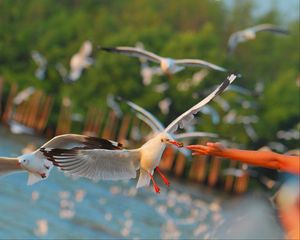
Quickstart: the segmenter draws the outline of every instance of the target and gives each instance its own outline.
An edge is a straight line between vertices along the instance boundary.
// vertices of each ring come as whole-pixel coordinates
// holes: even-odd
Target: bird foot
[[[155,181],[152,175],[152,174],[149,173],[149,175],[152,181],[155,192],[158,194],[160,193],[160,189],[156,182]]]
[[[166,186],[170,187],[168,186],[170,186],[170,182],[168,180],[164,175],[159,168],[160,167],[156,167],[155,169],[161,177]]]

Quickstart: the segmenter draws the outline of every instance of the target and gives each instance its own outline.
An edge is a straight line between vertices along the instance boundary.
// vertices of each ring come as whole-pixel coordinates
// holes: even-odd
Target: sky
[[[254,14],[258,16],[259,16],[267,12],[275,6],[276,7],[281,11],[283,17],[287,18],[287,20],[292,20],[298,18],[299,18],[299,0],[253,0],[254,3],[255,1],[255,6],[257,6],[257,8]],[[218,1],[222,1],[229,7],[233,5],[236,0],[220,0]],[[244,1],[242,0],[237,0],[240,1]]]

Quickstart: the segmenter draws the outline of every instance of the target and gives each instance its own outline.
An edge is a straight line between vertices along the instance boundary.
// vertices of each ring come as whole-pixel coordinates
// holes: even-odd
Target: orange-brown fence
[[[185,178],[197,183],[207,185],[211,187],[218,187],[228,192],[243,193],[248,190],[249,176],[247,172],[243,170],[246,174],[238,175],[223,175],[223,170],[228,168],[239,169],[241,168],[238,162],[216,157],[197,156],[191,157],[187,157],[182,153],[171,147],[167,147],[164,153],[160,164],[160,168],[179,178]],[[131,148],[138,146],[144,141],[143,136],[152,130],[147,126],[132,114],[126,114],[119,119],[112,109],[99,109],[91,106],[82,122],[82,133],[87,135],[98,136],[109,139],[116,140]],[[42,90],[36,90],[28,99],[17,106],[14,105],[14,99],[17,93],[17,85],[13,84],[10,87],[3,114],[2,115],[2,121],[7,124],[13,120],[27,127],[32,128],[39,134],[48,127],[47,124],[52,108],[53,98],[46,95]],[[66,97],[62,99],[55,131],[56,135],[72,132],[72,100]],[[1,101],[3,89],[3,80],[0,79],[0,101]]]

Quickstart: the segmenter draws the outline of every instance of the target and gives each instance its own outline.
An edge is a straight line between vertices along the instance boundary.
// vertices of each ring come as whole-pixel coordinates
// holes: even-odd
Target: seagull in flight
[[[275,33],[280,34],[284,34],[286,35],[290,33],[287,30],[283,29],[280,28],[272,24],[261,24],[253,27],[252,27],[239,31],[236,32],[231,35],[228,41],[228,49],[229,53],[233,53],[236,47],[239,43],[245,42],[249,40],[254,40],[256,37],[256,33],[259,32],[266,31]]]
[[[89,67],[93,64],[94,61],[93,60],[90,56],[91,56],[93,47],[91,42],[87,40],[82,45],[80,49],[77,53],[73,55],[70,61],[70,72],[68,77],[69,81],[73,82],[79,79],[82,73],[83,69],[85,69]]]
[[[45,57],[37,51],[32,51],[31,54],[31,56],[34,61],[38,67],[35,72],[35,76],[40,80],[44,80],[46,75],[47,65],[48,63]]]
[[[224,68],[208,62],[198,59],[174,59],[170,58],[162,57],[154,53],[139,48],[133,47],[122,46],[116,47],[104,47],[98,46],[98,49],[104,51],[117,53],[130,56],[132,57],[143,58],[156,63],[160,64],[160,67],[162,71],[166,74],[170,76],[182,70],[186,67],[203,67],[219,71],[225,72],[228,71]]]
[[[107,139],[107,144],[101,144],[100,147],[96,145],[92,148],[76,147],[69,149],[65,149],[61,147],[56,147],[46,146],[40,149],[47,158],[51,162],[65,172],[75,177],[85,177],[95,181],[100,180],[115,180],[136,178],[136,170],[140,169],[140,173],[136,188],[149,186],[151,179],[155,190],[158,194],[161,190],[153,178],[154,170],[158,173],[167,186],[171,185],[168,180],[163,174],[158,167],[163,152],[168,144],[172,144],[178,147],[184,146],[175,140],[172,136],[178,128],[181,128],[188,124],[200,110],[205,105],[209,102],[216,96],[222,93],[238,76],[234,74],[230,74],[211,94],[182,114],[173,121],[165,128],[160,124],[155,125],[157,129],[156,134],[149,140],[139,148],[135,149],[123,149],[121,145],[117,143],[113,143]]]
[[[5,175],[24,170],[28,172],[28,180],[27,184],[31,185],[42,180],[47,178],[53,166],[53,163],[47,159],[43,152],[43,149],[48,148],[62,148],[67,150],[70,149],[81,149],[108,148],[118,148],[118,146],[115,142],[97,138],[86,136],[74,134],[63,134],[65,135],[60,135],[53,138],[36,150],[30,153],[24,154],[18,157],[14,158],[0,157],[0,175]]]

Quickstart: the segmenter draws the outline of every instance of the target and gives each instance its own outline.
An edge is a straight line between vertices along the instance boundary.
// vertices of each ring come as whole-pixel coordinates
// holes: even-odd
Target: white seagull
[[[46,58],[43,56],[37,51],[32,51],[31,54],[31,56],[34,61],[38,67],[35,72],[35,76],[40,80],[44,80],[46,73],[47,67],[47,63],[48,65]]]
[[[158,124],[159,131],[155,136],[140,147],[136,149],[121,149],[120,145],[107,144],[107,148],[95,146],[93,149],[86,149],[78,147],[70,149],[55,148],[47,146],[41,150],[53,164],[57,166],[63,171],[71,175],[78,177],[85,177],[96,181],[100,179],[107,180],[114,180],[136,178],[136,170],[140,169],[140,173],[136,188],[145,186],[150,184],[150,178],[152,181],[156,192],[159,194],[160,190],[153,177],[154,170],[156,170],[162,178],[165,184],[169,186],[169,182],[166,177],[162,174],[158,167],[161,158],[167,144],[173,144],[182,147],[182,144],[174,141],[171,135],[180,127],[188,124],[200,110],[203,106],[212,100],[216,96],[222,93],[226,87],[232,83],[238,77],[234,74],[230,74],[211,94],[182,114],[173,121],[165,128]]]
[[[247,40],[252,40],[256,38],[256,33],[258,32],[267,31],[280,34],[284,34],[286,35],[290,33],[286,30],[280,28],[272,24],[262,24],[252,27],[239,31],[236,32],[231,35],[228,41],[228,49],[229,53],[233,53],[233,52],[238,44],[244,42],[249,41]]]
[[[163,73],[163,72],[160,67],[153,67],[149,66],[148,60],[143,57],[142,57],[140,58],[139,58],[141,65],[140,73],[143,79],[143,84],[146,86],[150,84],[151,84],[153,76],[156,75],[162,75]],[[144,47],[143,43],[139,42],[137,43],[136,44],[136,48],[141,49],[142,49],[143,51]]]
[[[123,46],[117,47],[104,47],[98,46],[98,49],[101,50],[109,52],[113,52],[126,55],[133,57],[144,58],[150,61],[154,62],[159,63],[162,71],[169,76],[178,72],[182,70],[186,67],[203,67],[219,71],[223,71],[223,72],[227,71],[226,69],[211,63],[198,59],[174,59],[170,58],[162,57],[153,53],[139,48]]]
[[[79,52],[72,56],[71,60],[70,61],[70,72],[68,77],[69,79],[69,81],[75,81],[79,79],[84,68],[85,69],[87,68],[94,63],[93,59],[90,57],[92,53],[92,44],[91,42],[87,40],[82,45],[79,51]]]
[[[31,86],[29,87],[28,87],[18,93],[14,98],[13,102],[15,105],[19,105],[23,102],[29,99],[29,97],[33,95],[35,92],[35,88]]]
[[[70,149],[87,149],[102,148],[117,149],[119,148],[118,144],[112,141],[97,138],[74,134],[66,134],[64,135],[60,135],[53,138],[47,142],[42,146],[36,150],[30,153],[24,154],[18,157],[14,158],[0,157],[0,175],[4,175],[13,173],[17,171],[28,171],[29,176],[28,179],[28,185],[31,185],[42,180],[47,178],[53,166],[53,163],[47,159],[43,152],[43,149],[48,148],[63,148],[67,150]]]

